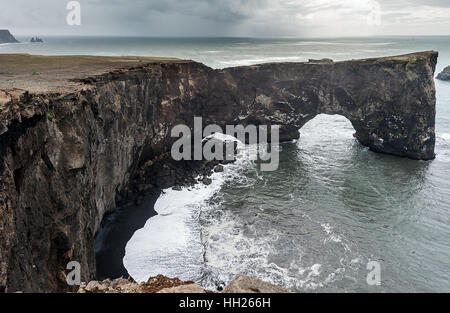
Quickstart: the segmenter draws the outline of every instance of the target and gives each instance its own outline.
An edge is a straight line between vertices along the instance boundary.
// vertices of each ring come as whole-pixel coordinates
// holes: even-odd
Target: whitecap
[[[219,191],[224,182],[232,178],[235,172],[248,160],[240,157],[235,163],[226,165],[223,173],[214,173],[210,176],[212,181],[211,185],[198,184],[193,187],[187,188],[177,191],[170,188],[165,190],[155,203],[154,208],[158,215],[148,219],[144,227],[136,231],[126,245],[123,263],[131,277],[138,282],[146,281],[151,277],[160,274],[170,277],[177,277],[183,280],[189,280],[200,281],[202,274],[202,269],[204,262],[204,249],[199,222],[199,213],[209,205],[205,202]],[[215,134],[211,136],[225,141],[232,140],[237,141],[234,137],[222,134]],[[242,144],[238,141],[238,147]]]
[[[437,137],[444,140],[445,141],[450,141],[450,133],[439,133],[438,132]]]

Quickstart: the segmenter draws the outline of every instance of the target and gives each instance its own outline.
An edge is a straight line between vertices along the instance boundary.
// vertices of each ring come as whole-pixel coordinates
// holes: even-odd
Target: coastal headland
[[[165,58],[68,56],[0,55],[0,235],[0,291],[12,292],[17,291],[33,292],[74,291],[66,282],[67,265],[71,260],[81,263],[82,281],[87,282],[96,279],[94,240],[106,215],[117,208],[117,204],[147,189],[135,179],[147,168],[155,165],[165,158],[174,140],[170,135],[171,128],[178,124],[192,125],[194,116],[203,117],[204,123],[221,125],[280,125],[280,140],[290,140],[299,138],[299,129],[318,114],[339,114],[350,120],[360,143],[375,151],[414,159],[427,160],[434,158],[435,134],[435,103],[434,72],[438,55],[434,50],[399,56],[337,62],[314,60],[304,63],[273,63],[222,69],[213,69],[194,61]],[[163,185],[175,185],[177,179],[169,179]],[[169,176],[161,174],[155,184]],[[150,183],[148,189],[161,188]]]

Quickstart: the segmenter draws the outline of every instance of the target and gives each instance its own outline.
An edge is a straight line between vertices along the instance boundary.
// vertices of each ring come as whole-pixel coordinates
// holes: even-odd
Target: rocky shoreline
[[[206,290],[191,281],[182,281],[177,278],[172,279],[159,275],[151,278],[146,282],[138,284],[129,279],[120,278],[114,280],[92,281],[79,287],[78,293],[215,293],[212,291]],[[223,291],[223,293],[290,293],[290,290],[274,285],[252,277],[241,275],[229,284]]]
[[[450,66],[447,66],[444,70],[437,75],[436,79],[438,79],[444,81],[450,81]]]
[[[206,184],[211,184],[210,176],[214,172],[220,172],[224,170],[223,166],[231,161],[174,161],[170,154],[166,153],[154,159],[145,162],[139,169],[126,188],[117,197],[117,209],[104,217],[102,224],[96,236],[96,263],[97,279],[113,279],[129,276],[122,262],[125,252],[125,246],[135,231],[143,227],[148,219],[157,214],[153,209],[155,202],[164,189],[171,188],[178,190],[184,187],[189,187],[199,183]]]

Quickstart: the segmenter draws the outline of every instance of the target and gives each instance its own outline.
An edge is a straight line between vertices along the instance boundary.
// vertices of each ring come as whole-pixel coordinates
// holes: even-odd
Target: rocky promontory
[[[17,41],[14,37],[9,31],[10,30],[1,30],[0,28],[0,44],[7,43],[17,43],[20,41]]]
[[[194,61],[135,57],[46,56],[17,55],[0,55],[0,212],[0,291],[48,292],[53,291],[77,291],[66,283],[67,264],[74,260],[81,264],[81,280],[87,282],[96,279],[96,262],[94,250],[94,239],[106,214],[115,210],[119,199],[145,164],[169,152],[173,142],[170,132],[174,125],[184,124],[192,128],[194,116],[202,116],[204,125],[280,125],[280,139],[291,140],[299,137],[299,129],[318,114],[341,114],[350,120],[356,132],[355,137],[371,150],[410,158],[427,160],[434,158],[435,132],[435,101],[434,72],[438,52],[430,51],[401,56],[338,62],[274,63],[216,70]]]
[[[438,74],[436,78],[440,80],[446,81],[450,81],[450,66],[447,66],[443,71]]]

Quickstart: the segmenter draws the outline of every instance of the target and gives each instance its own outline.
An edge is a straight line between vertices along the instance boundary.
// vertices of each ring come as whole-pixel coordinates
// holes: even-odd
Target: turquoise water
[[[299,141],[281,144],[279,171],[261,173],[253,162],[242,162],[227,169],[224,175],[215,177],[214,190],[194,193],[197,200],[184,203],[186,197],[163,199],[159,206],[166,210],[172,206],[179,208],[180,216],[171,215],[171,222],[181,227],[166,227],[164,216],[152,220],[130,240],[124,262],[133,277],[143,280],[151,274],[163,274],[194,280],[211,289],[227,283],[237,274],[247,274],[280,284],[297,291],[399,292],[450,291],[450,82],[436,81],[437,97],[437,130],[436,159],[432,161],[417,161],[374,153],[359,144],[352,136],[354,129],[344,117],[320,115],[303,127]],[[228,39],[206,38],[201,39],[97,38],[55,38],[45,38],[45,44],[16,44],[0,45],[0,53],[71,54],[166,56],[197,60],[215,68],[278,61],[305,61],[309,58],[331,58],[336,60],[393,55],[425,50],[436,50],[440,53],[437,72],[450,64],[450,37],[388,37],[341,39],[254,39],[250,38]],[[366,281],[368,261],[378,261],[381,266],[381,286],[369,286]],[[182,247],[172,251],[167,245]]]

